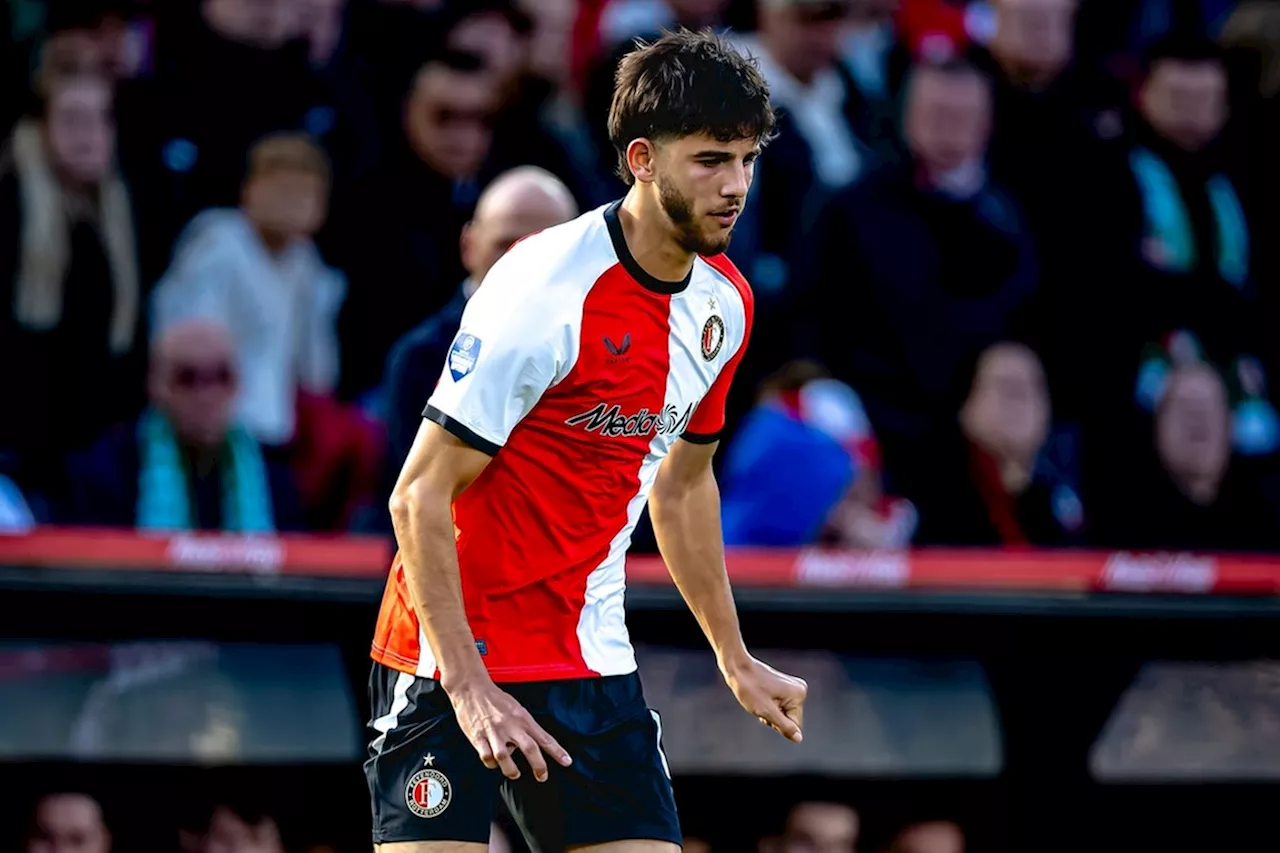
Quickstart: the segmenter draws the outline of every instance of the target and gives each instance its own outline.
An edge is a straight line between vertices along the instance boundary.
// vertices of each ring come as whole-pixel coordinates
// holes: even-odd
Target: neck
[[[1014,495],[1020,494],[1030,485],[1032,474],[1032,465],[1023,459],[1005,458],[997,457],[996,462],[1000,480],[1007,493]]]
[[[676,239],[673,226],[656,197],[656,192],[644,192],[637,183],[629,191],[619,210],[619,219],[628,248],[636,261],[645,272],[661,281],[678,282],[688,276],[694,262],[694,254],[683,248]]]
[[[1174,482],[1179,491],[1196,506],[1206,507],[1214,503],[1218,497],[1221,477],[1211,474],[1189,473],[1173,474]]]
[[[271,254],[277,254],[284,250],[292,240],[289,236],[277,231],[263,227],[255,223],[254,228],[260,239]]]
[[[220,446],[206,445],[184,442],[183,448],[194,473],[198,477],[205,477],[217,468],[220,457]]]

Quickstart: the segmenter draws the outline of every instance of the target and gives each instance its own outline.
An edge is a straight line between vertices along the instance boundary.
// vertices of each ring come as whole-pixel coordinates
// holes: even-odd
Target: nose
[[[749,171],[746,164],[739,162],[733,164],[728,171],[728,177],[720,192],[723,198],[741,199],[745,197],[750,185]]]

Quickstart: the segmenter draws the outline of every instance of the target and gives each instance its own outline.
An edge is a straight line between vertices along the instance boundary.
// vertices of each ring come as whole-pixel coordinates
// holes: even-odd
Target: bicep
[[[663,498],[686,494],[707,478],[713,478],[712,460],[719,445],[718,441],[703,443],[692,442],[681,438],[674,442],[670,451],[660,467],[653,489],[653,494],[659,501]]]
[[[432,420],[423,419],[401,471],[395,490],[398,495],[409,495],[418,500],[430,495],[436,495],[451,503],[463,490],[479,476],[491,459],[489,455],[474,448]]]

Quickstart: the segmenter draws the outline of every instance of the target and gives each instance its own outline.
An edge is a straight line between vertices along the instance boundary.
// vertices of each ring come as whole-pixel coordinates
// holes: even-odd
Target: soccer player
[[[806,684],[751,657],[744,645],[724,564],[719,498],[710,463],[724,422],[725,396],[749,338],[754,303],[746,280],[724,256],[758,157],[775,128],[767,86],[755,65],[712,34],[679,31],[627,55],[620,67],[608,125],[629,190],[624,199],[521,240],[496,263],[469,304],[390,503],[399,549],[387,584],[372,650],[373,737],[365,767],[373,801],[374,841],[381,853],[481,853],[497,795],[503,797],[535,852],[658,853],[680,849],[681,838],[658,715],[646,707],[624,618],[625,556],[632,529],[648,499],[660,549],[676,584],[707,636],[729,688],[747,712],[799,743]]]

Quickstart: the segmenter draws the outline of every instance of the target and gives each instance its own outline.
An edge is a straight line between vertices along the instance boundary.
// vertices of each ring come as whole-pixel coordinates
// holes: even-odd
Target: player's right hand
[[[451,691],[450,696],[461,729],[473,746],[486,767],[500,770],[508,779],[517,780],[521,774],[514,759],[517,752],[523,754],[538,782],[545,781],[549,775],[544,753],[563,766],[570,766],[572,760],[565,749],[535,721],[525,708],[493,682],[486,680]]]

